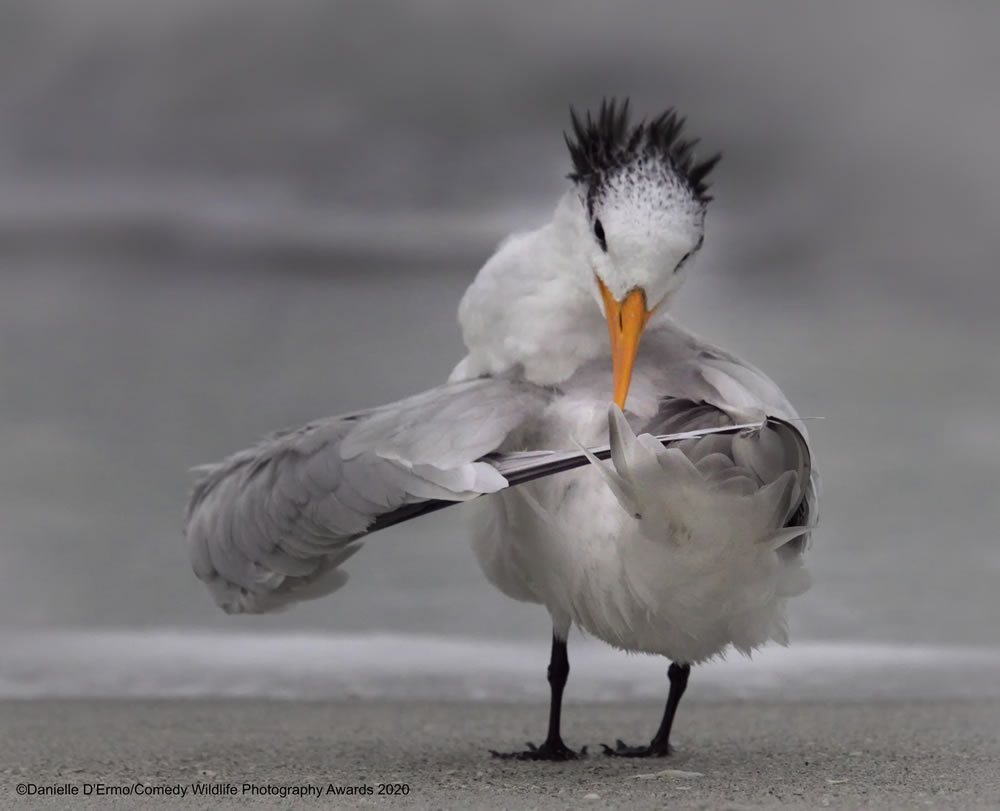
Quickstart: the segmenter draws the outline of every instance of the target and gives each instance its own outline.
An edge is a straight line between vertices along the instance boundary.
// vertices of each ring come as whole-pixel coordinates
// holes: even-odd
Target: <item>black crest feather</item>
[[[576,182],[584,182],[594,187],[610,172],[644,155],[665,161],[673,171],[688,187],[696,199],[703,204],[710,201],[708,175],[721,158],[721,152],[698,162],[693,151],[699,139],[685,139],[681,137],[685,122],[672,107],[649,122],[645,120],[630,126],[628,98],[620,104],[613,98],[602,102],[596,120],[588,111],[583,119],[571,108],[572,136],[564,134],[574,167],[569,177]]]

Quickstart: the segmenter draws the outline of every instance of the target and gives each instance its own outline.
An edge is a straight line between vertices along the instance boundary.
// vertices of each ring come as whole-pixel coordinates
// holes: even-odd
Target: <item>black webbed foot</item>
[[[553,742],[547,741],[539,747],[530,742],[526,744],[527,750],[517,752],[501,753],[495,750],[489,750],[493,757],[506,760],[561,761],[574,760],[587,755],[587,749],[585,745],[578,753],[570,749],[560,740]]]
[[[673,748],[667,743],[660,744],[655,742],[645,746],[628,746],[619,738],[614,749],[605,744],[601,744],[605,755],[612,757],[640,758],[659,757],[667,757],[673,753]]]

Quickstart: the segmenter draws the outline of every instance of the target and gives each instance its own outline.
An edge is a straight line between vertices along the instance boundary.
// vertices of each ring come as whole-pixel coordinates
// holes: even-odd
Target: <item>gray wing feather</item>
[[[763,424],[753,429],[722,431],[669,443],[683,452],[709,480],[746,494],[773,485],[789,472],[794,473],[794,486],[776,489],[776,510],[783,515],[779,525],[790,527],[815,525],[818,518],[818,481],[807,439],[794,424],[781,418],[769,417]],[[703,429],[721,429],[735,424],[731,414],[711,404],[680,398],[667,398],[662,401],[656,415],[641,427],[641,433],[666,434]],[[808,541],[808,532],[789,540],[781,550],[785,554],[795,554],[803,551]]]
[[[186,533],[192,566],[224,610],[235,613],[271,611],[291,601],[319,597],[343,585],[347,575],[336,568],[360,548],[359,538],[376,524],[391,525],[394,513],[417,514],[422,501],[456,502],[505,487],[506,479],[481,457],[496,450],[512,431],[546,402],[548,395],[538,387],[506,379],[481,379],[442,386],[388,406],[312,423],[297,430],[279,433],[217,464],[202,467],[188,506]]]

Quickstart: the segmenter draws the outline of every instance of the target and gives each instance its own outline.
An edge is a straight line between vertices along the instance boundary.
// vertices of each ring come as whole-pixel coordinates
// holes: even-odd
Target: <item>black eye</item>
[[[595,219],[593,227],[594,233],[603,251],[608,252],[606,238],[603,226],[599,219]]]

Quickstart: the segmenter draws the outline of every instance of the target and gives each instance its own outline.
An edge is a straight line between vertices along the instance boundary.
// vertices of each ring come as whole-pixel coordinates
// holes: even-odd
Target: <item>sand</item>
[[[323,807],[571,809],[582,808],[679,809],[806,808],[1000,808],[1000,701],[777,703],[739,702],[692,702],[682,705],[676,732],[677,753],[669,759],[619,760],[596,754],[599,742],[622,737],[636,744],[652,734],[661,708],[647,703],[567,705],[564,732],[569,746],[591,745],[591,757],[568,763],[529,763],[492,760],[488,748],[514,749],[541,735],[545,706],[427,702],[273,702],[248,700],[101,701],[97,700],[0,702],[0,808],[286,808]],[[187,796],[98,796],[94,784],[118,788],[142,784],[144,791],[187,790]],[[76,787],[80,794],[40,798],[16,794],[18,784]],[[328,787],[369,787],[376,792],[380,783],[400,786],[390,796],[326,794]],[[192,796],[192,783],[235,788],[236,796]],[[319,787],[323,796],[280,796],[281,787]],[[245,794],[244,783],[271,794]]]

